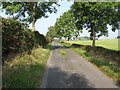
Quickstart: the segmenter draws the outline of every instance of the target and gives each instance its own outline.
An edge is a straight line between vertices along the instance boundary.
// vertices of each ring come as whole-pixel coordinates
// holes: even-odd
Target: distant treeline
[[[29,52],[34,48],[39,47],[37,46],[45,47],[46,43],[47,45],[46,37],[45,39],[44,35],[41,34],[37,31],[34,32],[26,27],[24,24],[16,20],[12,19],[8,19],[2,18],[2,50],[3,56],[10,53],[11,52],[15,52],[20,53],[25,52]]]
[[[79,37],[79,40],[92,40],[92,38],[90,37],[85,36],[83,37]],[[98,40],[98,38],[95,39]]]

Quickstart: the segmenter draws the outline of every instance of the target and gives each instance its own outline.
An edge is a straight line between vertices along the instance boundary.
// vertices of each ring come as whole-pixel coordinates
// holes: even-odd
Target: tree
[[[69,41],[74,35],[77,39],[77,37],[79,34],[80,30],[78,30],[74,23],[75,19],[74,21],[73,14],[69,11],[65,12],[64,12],[62,16],[60,16],[60,17],[56,22],[55,27],[57,31],[57,34],[60,35]]]
[[[117,39],[120,39],[120,36],[117,36]]]
[[[56,22],[54,26],[55,27],[56,35],[55,37],[61,39],[62,39],[63,36],[61,35],[63,34],[62,29],[62,24],[60,18],[57,18]]]
[[[114,30],[118,29],[119,26],[118,21],[119,23],[118,18],[119,17],[120,17],[118,14],[118,2],[113,2],[115,3],[111,2],[79,2],[81,3],[75,2],[71,7],[71,11],[74,15],[75,21],[75,23],[79,30],[80,29],[86,28],[88,31],[89,32],[91,33],[90,36],[93,41],[92,46],[95,46],[95,41],[96,37],[98,37],[103,36],[101,35],[107,36],[108,34],[107,26],[108,24],[112,26],[112,31],[116,31]]]
[[[54,39],[54,38],[56,34],[56,32],[54,26],[50,26],[49,28],[48,26],[48,31],[46,35],[46,37],[53,39]]]
[[[10,1],[12,2],[2,2],[3,8],[4,9],[6,10],[6,14],[12,15],[13,17],[22,21],[32,23],[32,31],[35,31],[35,22],[42,17],[48,18],[46,17],[48,17],[48,13],[54,13],[52,12],[56,13],[57,12],[56,5],[59,6],[57,3],[58,2],[14,2]]]
[[[46,35],[47,40],[48,42],[52,42],[53,41],[55,36],[56,36],[56,32],[54,26],[50,26],[49,28],[48,26],[48,31]]]

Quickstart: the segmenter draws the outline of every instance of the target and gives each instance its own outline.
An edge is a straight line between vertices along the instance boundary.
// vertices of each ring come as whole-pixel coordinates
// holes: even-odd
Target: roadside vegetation
[[[68,44],[62,43],[61,43],[62,45],[72,50],[80,55],[87,60],[95,65],[108,76],[114,80],[117,81],[118,84],[120,84],[120,79],[119,77],[120,73],[120,69],[119,64],[120,56],[118,55],[115,56],[111,54],[112,58],[109,57],[109,55],[102,53],[102,49],[100,53],[100,50],[98,50],[98,51],[93,48],[93,50],[92,47],[90,47],[91,49],[87,50],[85,46],[77,47],[72,46]],[[119,59],[115,60],[115,58],[116,57]]]
[[[3,88],[40,88],[40,81],[42,78],[45,68],[46,64],[50,51],[50,49],[44,49],[40,47],[36,49],[31,50],[31,54],[17,55],[13,58],[15,59],[11,59],[7,61],[6,61],[3,67]]]
[[[115,50],[120,50],[120,48],[117,46],[119,46],[118,43],[120,40],[120,39],[110,39],[108,40],[96,40],[96,46],[100,46],[108,49]],[[66,43],[75,44],[88,45],[92,45],[92,41],[90,40],[86,41],[65,41]]]
[[[46,63],[48,57],[51,49],[51,45],[48,44],[51,42],[50,39],[41,34],[37,31],[35,29],[35,22],[39,19],[43,17],[47,18],[48,17],[48,13],[56,13],[57,11],[56,7],[59,6],[56,2],[33,2],[35,3],[27,2],[2,2],[2,9],[5,10],[6,14],[10,16],[9,18],[5,18],[1,17],[2,19],[0,22],[1,24],[2,22],[2,36],[3,34],[2,41],[2,63],[3,69],[2,77],[3,75],[2,84],[3,88],[39,88],[40,86],[40,81],[42,77]],[[29,29],[29,24],[31,23],[32,25],[32,29]]]
[[[33,31],[27,28],[27,26],[25,26],[25,24],[13,19],[8,19],[2,18],[2,32],[3,36],[2,38],[3,42],[2,43],[3,47],[2,48],[2,62],[3,66],[2,71],[2,87],[5,88],[40,88],[40,81],[42,78],[46,64],[48,58],[50,53],[51,47],[50,42],[46,40],[46,37],[38,32],[39,31]]]

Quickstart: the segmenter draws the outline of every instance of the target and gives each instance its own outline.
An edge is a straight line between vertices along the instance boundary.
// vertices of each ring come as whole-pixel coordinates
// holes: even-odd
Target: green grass
[[[64,50],[60,50],[60,52],[62,55],[66,55],[66,52]]]
[[[65,51],[60,49],[60,52],[63,56],[65,61],[66,60],[68,60],[66,58],[68,57],[66,52]]]
[[[69,48],[83,57],[87,60],[95,65],[108,76],[119,83],[117,84],[120,84],[120,78],[118,78],[120,74],[120,67],[116,65],[111,64],[111,61],[105,60],[102,58],[97,58],[95,54],[94,56],[94,52],[93,54],[87,52],[86,50],[78,48],[74,48],[68,45],[66,45],[62,43],[62,45],[68,48]]]
[[[96,46],[100,46],[108,49],[115,50],[120,50],[120,48],[118,48],[118,41],[120,41],[120,39],[111,39],[107,40],[96,40]],[[73,43],[85,45],[92,45],[92,41],[88,40],[90,41],[66,41],[64,42],[71,43],[73,44]]]
[[[28,54],[20,55],[17,56],[13,59],[6,62],[5,63],[3,67],[3,82],[2,84],[3,88],[40,88],[40,81],[42,78],[46,64],[48,56],[49,56],[50,50],[50,49],[37,48],[37,49],[32,50],[32,52],[29,56]]]

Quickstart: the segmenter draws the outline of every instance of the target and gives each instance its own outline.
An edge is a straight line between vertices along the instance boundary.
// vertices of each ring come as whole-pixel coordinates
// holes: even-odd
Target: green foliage
[[[21,28],[22,26],[22,24],[15,20],[11,19],[6,19],[2,18],[2,32],[3,38],[2,36],[3,44],[2,42],[3,50],[2,48],[3,54],[5,52],[14,51],[18,49],[19,47],[20,49],[19,44],[19,38],[18,38],[20,35],[23,29]]]
[[[62,55],[66,55],[66,52],[64,50],[60,50],[60,52]]]
[[[39,19],[43,17],[46,17],[44,18],[48,17],[48,13],[52,13],[52,12],[56,13],[57,12],[56,5],[58,5],[57,2],[14,2],[10,1],[12,2],[2,2],[3,6],[3,10],[4,9],[6,10],[6,14],[13,15],[13,18],[18,19],[22,21],[32,23],[33,25],[33,30],[35,27],[35,22]]]
[[[48,33],[47,31],[46,37],[48,41],[48,42],[52,42],[53,41],[55,36],[56,36],[56,31],[54,27],[52,26],[51,25],[48,29]]]
[[[7,54],[11,52],[28,52],[30,53],[33,48],[38,46],[42,46],[44,47],[47,43],[46,39],[43,35],[39,34],[36,30],[36,32],[32,32],[31,30],[24,30],[22,27],[23,24],[13,19],[8,19],[2,18],[2,36],[3,34],[2,41],[3,39],[2,46],[3,46],[2,49],[3,55]]]
[[[37,31],[34,32],[35,36],[36,43],[40,45],[41,46],[45,47],[48,43],[48,42],[43,34],[41,34]]]
[[[46,37],[46,38],[49,44],[50,43],[53,41],[53,38],[49,37]]]
[[[120,36],[117,36],[118,39],[120,39]]]
[[[16,19],[23,17],[24,17],[23,20],[25,20],[26,22],[26,20],[31,23],[32,21],[33,16],[33,12],[36,12],[35,13],[35,20],[36,20],[42,17],[48,17],[48,14],[46,13],[50,12],[48,13],[57,12],[56,8],[55,7],[54,5],[53,7],[54,4],[59,5],[55,2],[2,2],[3,6],[3,10],[4,8],[6,10],[6,14],[8,14],[12,15],[17,14],[13,17],[16,18],[18,18]],[[36,5],[35,10],[36,11],[33,10],[33,6]],[[28,15],[25,14],[26,12],[27,14]]]
[[[72,37],[75,38],[77,38],[78,34],[79,36],[80,30],[78,30],[74,23],[76,23],[73,21],[75,21],[73,17],[73,14],[69,11],[66,12],[64,12],[62,16],[59,17],[61,18],[58,18],[55,24],[55,28],[56,32],[57,32],[56,37],[61,38],[63,37],[69,41]]]
[[[78,29],[82,29],[85,28],[91,33],[90,36],[92,41],[93,39],[94,46],[95,42],[95,38],[97,37],[104,36],[102,35],[107,36],[108,32],[107,27],[108,24],[112,26],[112,30],[114,31],[119,28],[119,20],[120,22],[119,18],[120,16],[118,10],[119,12],[119,8],[118,5],[120,2],[93,2],[76,2],[72,5],[71,10],[72,14],[73,13],[75,19],[75,23]]]

